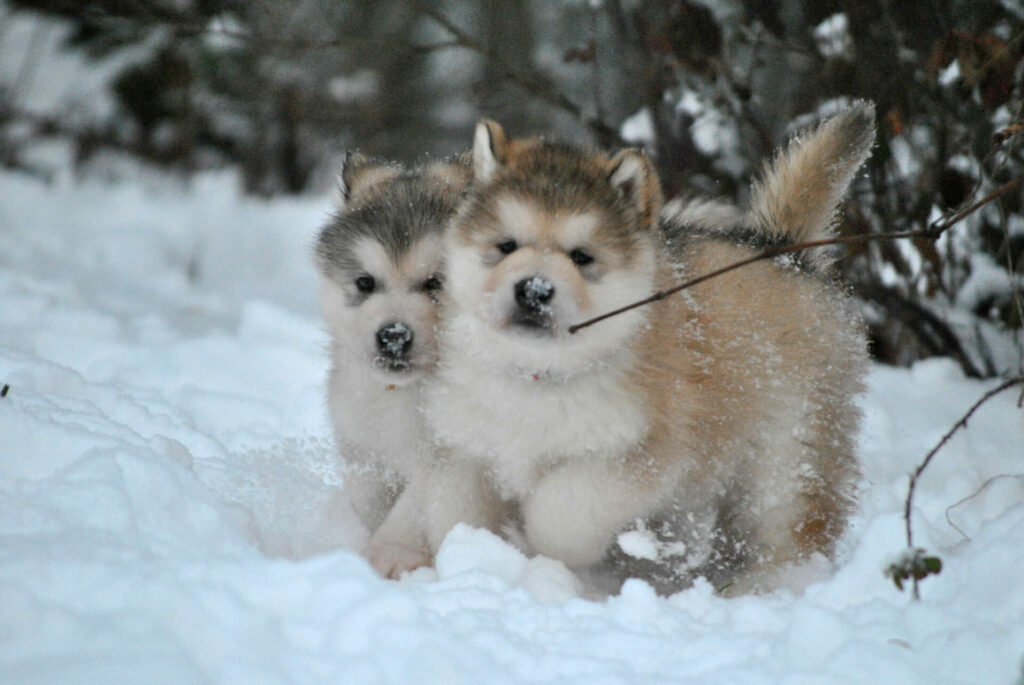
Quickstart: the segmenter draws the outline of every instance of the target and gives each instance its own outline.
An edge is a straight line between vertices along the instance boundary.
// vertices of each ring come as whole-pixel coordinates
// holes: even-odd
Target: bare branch
[[[926,228],[912,231],[872,234],[861,234],[766,248],[761,252],[751,257],[694,278],[667,289],[659,291],[644,299],[571,326],[567,330],[571,334],[591,325],[633,309],[658,301],[710,279],[756,262],[807,249],[831,245],[913,238],[936,240],[953,225],[974,213],[983,206],[1020,185],[1024,177],[1018,177],[999,187],[977,202],[948,217],[935,222]]]
[[[911,476],[904,508],[904,515],[908,548],[913,546],[913,535],[911,521],[911,513],[912,503],[917,481],[937,453],[960,428],[966,427],[968,421],[978,409],[982,405],[990,399],[1008,389],[1024,382],[1024,377],[1016,377],[1008,380],[986,393],[978,400],[969,409],[938,442],[927,455]]]
[[[1024,179],[1024,177],[1018,177],[1005,183],[978,201],[953,215],[933,223],[929,228],[926,237],[932,239],[936,239],[947,229],[973,213],[985,205],[1018,186]]]
[[[638,307],[664,299],[669,296],[716,277],[756,262],[807,249],[837,244],[864,242],[875,240],[927,237],[928,228],[918,231],[878,234],[865,234],[780,246],[770,247],[751,257],[728,265],[684,282],[670,288],[659,291],[644,299],[571,326],[567,329],[570,334],[574,334],[581,329]]]
[[[964,537],[965,541],[971,541],[971,538],[957,525],[952,520],[950,513],[953,509],[979,496],[995,482],[1008,479],[1020,480],[1024,481],[1024,475],[1010,474],[999,474],[989,478],[984,482],[973,492],[947,507],[944,513],[945,518],[948,524]]]
[[[1014,386],[1024,383],[1024,377],[1017,377],[1008,380],[983,395],[971,407],[952,427],[931,450],[911,475],[904,507],[904,515],[907,544],[908,548],[914,549],[911,517],[912,505],[917,482],[924,471],[938,452],[951,438],[958,430],[967,426],[967,422],[979,408],[991,398]],[[919,600],[919,594],[917,578],[914,578],[913,590],[914,598]]]

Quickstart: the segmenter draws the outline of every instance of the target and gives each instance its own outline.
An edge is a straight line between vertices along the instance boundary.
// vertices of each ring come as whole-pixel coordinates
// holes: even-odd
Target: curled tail
[[[856,101],[852,106],[824,122],[810,134],[798,134],[766,165],[761,178],[754,183],[748,220],[771,239],[781,242],[798,243],[826,239],[833,236],[836,210],[855,174],[869,155],[875,136],[875,108],[870,101]],[[833,261],[829,247],[809,248],[799,259],[811,271],[825,273]]]

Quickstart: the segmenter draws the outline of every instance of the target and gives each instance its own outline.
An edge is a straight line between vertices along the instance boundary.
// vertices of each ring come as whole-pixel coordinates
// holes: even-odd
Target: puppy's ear
[[[661,207],[663,199],[659,179],[653,167],[642,152],[635,148],[627,148],[616,154],[608,164],[608,181],[638,212],[643,228],[650,226],[655,220]]]
[[[474,179],[479,183],[485,183],[491,179],[496,171],[505,163],[507,139],[503,128],[493,120],[483,119],[476,125],[473,148],[473,165]]]
[[[471,180],[471,163],[468,152],[440,162],[431,163],[425,170],[425,175],[427,179],[442,185],[457,192],[461,192]]]
[[[338,178],[338,191],[337,204],[340,209],[344,208],[353,200],[366,194],[373,188],[398,176],[401,172],[400,166],[372,160],[359,153],[347,151]]]

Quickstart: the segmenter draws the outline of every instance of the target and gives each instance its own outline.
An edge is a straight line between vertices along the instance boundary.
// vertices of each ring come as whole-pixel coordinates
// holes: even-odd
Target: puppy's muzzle
[[[414,331],[401,322],[392,322],[379,329],[376,334],[377,345],[380,358],[391,369],[400,369],[408,366],[407,358],[411,350],[414,338]]]

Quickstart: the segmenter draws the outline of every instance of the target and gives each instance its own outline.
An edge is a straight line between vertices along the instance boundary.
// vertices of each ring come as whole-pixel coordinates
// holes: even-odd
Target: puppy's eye
[[[441,278],[435,275],[430,277],[423,282],[422,287],[426,291],[431,292],[440,290],[443,285]]]
[[[365,294],[370,294],[376,289],[376,281],[372,276],[364,275],[355,279],[355,285],[358,291]]]
[[[507,239],[502,242],[498,243],[496,247],[502,254],[507,255],[515,252],[518,247],[517,242],[513,239]]]
[[[582,267],[594,261],[594,257],[584,250],[578,248],[573,250],[569,254],[570,258],[577,267]]]

